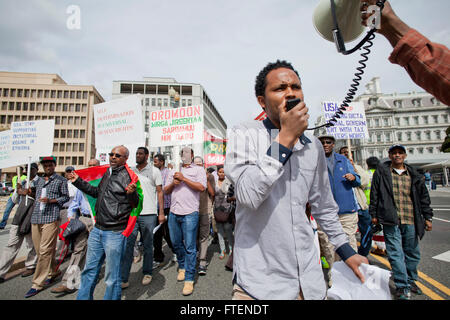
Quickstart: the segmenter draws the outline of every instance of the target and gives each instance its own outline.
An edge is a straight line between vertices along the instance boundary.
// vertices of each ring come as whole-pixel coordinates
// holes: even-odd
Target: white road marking
[[[450,223],[450,221],[448,220],[437,218],[435,217],[432,219],[437,220]]]
[[[445,252],[441,254],[437,255],[431,258],[447,262],[450,262],[450,251],[446,251],[448,252]]]

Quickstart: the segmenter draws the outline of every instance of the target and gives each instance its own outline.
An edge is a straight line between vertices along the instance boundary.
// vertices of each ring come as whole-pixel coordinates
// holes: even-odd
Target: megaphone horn
[[[364,31],[364,27],[361,23],[361,17],[360,8],[361,4],[359,0],[321,0],[314,11],[313,18],[313,23],[318,33],[325,39],[332,42],[334,42],[333,31],[336,27],[333,17],[332,8],[332,2],[334,2],[336,19],[343,38],[344,42],[349,42],[354,40],[360,36]]]

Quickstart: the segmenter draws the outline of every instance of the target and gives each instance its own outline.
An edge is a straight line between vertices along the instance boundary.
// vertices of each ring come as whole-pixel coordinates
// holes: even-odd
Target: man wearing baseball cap
[[[421,175],[404,161],[407,156],[405,147],[399,144],[395,144],[389,148],[389,161],[379,165],[374,173],[371,187],[369,211],[373,224],[382,224],[388,257],[393,273],[396,290],[396,298],[400,300],[410,300],[411,292],[422,295],[422,292],[415,282],[418,278],[417,267],[420,261],[420,254],[419,241],[424,235],[425,231],[431,231],[433,212],[430,206],[430,199],[429,194]]]
[[[55,173],[56,163],[56,158],[52,156],[40,158],[40,162],[44,169],[44,175],[34,182],[36,189],[36,203],[31,217],[32,231],[32,238],[36,252],[38,255],[38,261],[34,275],[33,280],[32,288],[26,293],[25,298],[31,297],[37,294],[54,281],[60,273],[55,271],[56,264],[55,257],[56,246],[60,223],[60,211],[65,203],[69,200],[69,193],[66,179]]]

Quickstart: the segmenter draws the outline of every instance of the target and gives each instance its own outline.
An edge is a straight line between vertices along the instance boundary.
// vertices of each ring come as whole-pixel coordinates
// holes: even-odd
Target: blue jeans
[[[410,288],[410,283],[417,280],[418,278],[417,268],[420,261],[420,255],[419,240],[415,230],[415,226],[411,225],[401,224],[398,226],[383,225],[383,229],[388,259],[392,268],[396,288]]]
[[[177,257],[178,264],[180,269],[186,269],[185,277],[185,281],[193,281],[196,273],[196,260],[197,250],[196,246],[197,232],[199,221],[199,215],[198,210],[188,215],[177,215],[171,212],[169,216],[169,226],[170,236],[175,253]]]
[[[5,228],[7,221],[12,210],[15,205],[16,204],[12,201],[12,197],[10,196],[7,201],[5,209],[2,220],[0,223],[0,228]]]
[[[122,231],[104,231],[99,229],[94,226],[89,236],[85,267],[81,275],[81,283],[77,298],[79,300],[93,300],[93,295],[103,262],[106,260],[105,276],[106,290],[104,296],[104,300],[121,300],[121,281],[120,268],[126,245],[126,237],[122,235]]]
[[[358,213],[358,228],[361,235],[360,245],[358,249],[358,254],[363,255],[361,256],[366,256],[369,254],[372,244],[372,237],[373,235],[371,227],[371,217],[368,210],[359,210]]]
[[[153,230],[156,226],[157,220],[157,215],[146,215],[138,217],[133,231],[127,239],[125,255],[124,256],[121,267],[121,276],[122,282],[128,282],[131,267],[133,260],[134,246],[139,232],[141,233],[141,237],[143,244],[144,248],[143,271],[142,269],[144,275],[152,275],[153,265]]]

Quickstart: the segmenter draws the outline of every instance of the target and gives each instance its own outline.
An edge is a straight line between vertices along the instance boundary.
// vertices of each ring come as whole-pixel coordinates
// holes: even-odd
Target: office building
[[[9,130],[11,122],[54,119],[55,123],[53,154],[57,159],[56,171],[60,173],[64,171],[65,167],[70,165],[78,169],[86,167],[90,158],[95,157],[95,137],[94,132],[93,105],[105,101],[94,87],[90,85],[68,85],[58,74],[7,72],[0,72],[0,130]],[[2,169],[2,173],[14,174],[15,168]]]

